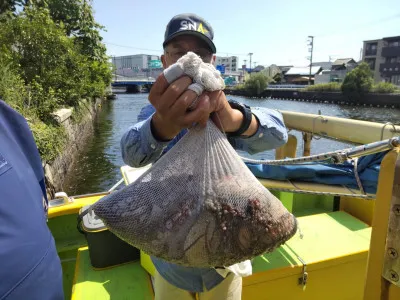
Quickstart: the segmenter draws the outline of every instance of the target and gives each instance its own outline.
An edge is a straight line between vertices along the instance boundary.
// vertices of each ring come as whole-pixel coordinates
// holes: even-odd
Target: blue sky
[[[105,26],[107,31],[101,33],[107,46],[107,54],[115,56],[142,53],[158,55],[162,54],[162,44],[166,24],[175,14],[193,12],[203,17],[212,25],[215,35],[214,41],[219,55],[239,55],[241,65],[246,58],[249,66],[249,52],[254,52],[252,61],[262,65],[270,64],[304,66],[309,62],[305,59],[308,55],[307,36],[314,35],[314,61],[329,61],[329,55],[332,59],[350,57],[358,60],[364,40],[400,35],[400,0],[338,0],[334,1],[316,0],[291,0],[281,1],[259,0],[242,1],[232,0],[175,1],[101,0],[93,0],[96,21]]]

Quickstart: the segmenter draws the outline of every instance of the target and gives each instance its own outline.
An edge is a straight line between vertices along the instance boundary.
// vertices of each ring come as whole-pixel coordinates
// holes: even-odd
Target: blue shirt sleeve
[[[288,141],[288,135],[286,127],[284,123],[282,114],[276,110],[260,107],[252,107],[251,110],[257,119],[259,124],[259,127],[255,134],[249,137],[241,138],[242,137],[233,138],[229,138],[229,141],[235,149],[245,151],[250,154],[253,154],[281,147]]]
[[[187,131],[182,131],[171,141],[164,142],[156,140],[153,135],[151,129],[151,118],[155,111],[153,105],[148,105],[141,110],[138,117],[139,122],[128,129],[121,139],[121,145],[122,157],[125,163],[133,167],[140,167],[155,162],[158,158],[175,144]],[[259,127],[257,131],[253,136],[244,138],[242,137],[229,138],[229,141],[235,149],[245,151],[252,154],[277,148],[285,144],[288,138],[287,131],[283,119],[282,114],[275,110],[259,107],[252,107],[251,109],[258,121]]]

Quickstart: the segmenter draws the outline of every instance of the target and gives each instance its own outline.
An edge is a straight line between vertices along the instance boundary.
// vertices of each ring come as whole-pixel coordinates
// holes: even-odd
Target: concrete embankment
[[[76,157],[84,149],[87,139],[93,133],[94,125],[94,121],[98,112],[101,108],[103,100],[99,98],[91,102],[87,101],[83,101],[81,106],[85,107],[81,112],[81,116],[78,122],[73,119],[73,108],[64,108],[54,112],[55,118],[59,124],[64,127],[67,136],[67,140],[63,150],[53,162],[43,162],[45,171],[47,191],[49,199],[54,198],[54,193],[57,192],[63,191],[63,186],[64,178],[70,170]]]

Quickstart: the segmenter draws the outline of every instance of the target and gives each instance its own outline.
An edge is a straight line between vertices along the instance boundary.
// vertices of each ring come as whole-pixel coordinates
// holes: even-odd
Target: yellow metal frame
[[[334,117],[322,115],[310,114],[281,110],[285,124],[288,128],[292,129],[316,134],[354,143],[365,144],[370,143],[400,135],[400,126],[390,125],[381,123]]]
[[[385,249],[391,203],[393,185],[395,178],[395,169],[400,160],[400,148],[395,148],[386,155],[382,161],[379,175],[377,193],[372,223],[372,229],[368,259],[367,270],[364,291],[364,300],[391,299],[389,300],[400,299],[400,288],[391,284],[382,277],[382,272],[384,261]]]
[[[288,136],[288,140],[286,144],[276,149],[275,154],[275,159],[283,159],[287,157],[291,157],[292,158],[296,157],[297,141],[297,139],[295,135],[289,134]]]
[[[48,218],[54,218],[60,216],[68,215],[73,214],[78,214],[81,208],[87,205],[91,205],[97,201],[101,198],[109,194],[109,192],[105,192],[103,193],[99,193],[90,195],[85,195],[74,197],[73,198],[73,202],[66,203],[62,205],[53,207],[50,207],[48,213]]]

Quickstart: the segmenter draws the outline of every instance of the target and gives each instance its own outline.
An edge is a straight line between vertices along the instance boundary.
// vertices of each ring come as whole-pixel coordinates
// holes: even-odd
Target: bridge
[[[151,77],[129,77],[118,75],[114,75],[111,84],[112,87],[124,87],[126,88],[126,92],[130,93],[140,92],[144,89],[145,89],[149,90],[154,83],[155,82],[155,78]]]

